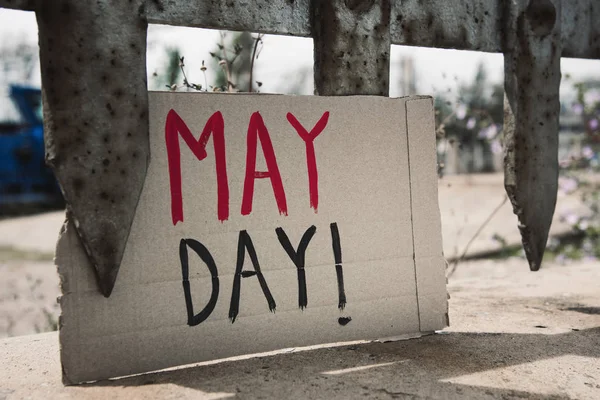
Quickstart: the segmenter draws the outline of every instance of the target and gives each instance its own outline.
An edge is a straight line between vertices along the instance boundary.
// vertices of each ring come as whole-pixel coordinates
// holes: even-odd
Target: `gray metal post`
[[[58,4],[45,0],[36,10],[38,23],[44,107],[44,121],[47,162],[53,169],[62,189],[68,205],[69,217],[74,223],[86,251],[96,270],[100,289],[105,296],[109,296],[115,282],[145,177],[149,159],[148,108],[146,77],[146,46],[147,24],[142,13],[144,2],[140,0],[119,2],[104,0],[97,1],[63,0]]]
[[[390,0],[336,0],[328,1],[312,0],[312,26],[314,43],[315,75],[316,93],[320,95],[378,95],[387,96],[389,92],[390,23],[391,5]]]
[[[541,264],[556,203],[558,183],[558,141],[560,105],[559,98],[561,43],[561,0],[515,0],[506,2],[504,45],[505,79],[505,187],[519,221],[519,226],[525,251],[531,270],[538,270]]]

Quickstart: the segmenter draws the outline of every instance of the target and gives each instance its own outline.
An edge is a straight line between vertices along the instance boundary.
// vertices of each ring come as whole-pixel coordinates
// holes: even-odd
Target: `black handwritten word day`
[[[181,168],[180,137],[200,162],[207,157],[206,148],[211,135],[215,157],[217,189],[217,217],[222,223],[229,218],[229,185],[226,162],[225,122],[221,112],[214,112],[207,121],[198,140],[177,112],[171,109],[167,115],[165,126],[165,137],[170,183],[172,225],[184,221]],[[180,240],[179,255],[181,265],[183,289],[189,326],[195,326],[206,320],[214,310],[219,297],[220,287],[218,268],[209,249],[198,240],[188,238]],[[249,215],[252,211],[255,179],[269,178],[279,213],[287,217],[286,195],[269,132],[259,112],[254,112],[250,117],[246,139],[246,165],[242,196],[241,215]],[[243,278],[257,278],[268,308],[273,313],[276,309],[276,301],[272,295],[266,278],[261,270],[259,257],[248,231],[241,230],[238,237],[237,256],[228,317],[233,324],[239,313],[241,285]],[[317,213],[319,203],[317,162],[315,152],[314,141],[326,128],[330,112],[325,112],[309,132],[292,113],[287,113],[287,119],[305,145],[310,207]],[[318,228],[312,224],[304,233],[297,248],[291,243],[285,231],[280,226],[274,229],[274,235],[296,268],[298,285],[298,307],[303,310],[308,306],[308,297],[305,270],[305,253]],[[211,274],[212,288],[209,302],[196,314],[189,279],[189,258],[192,253],[200,258]],[[346,305],[340,236],[337,222],[329,225],[337,281],[338,307],[342,311]],[[256,158],[259,143],[266,162],[267,171],[256,171]],[[246,253],[249,257],[252,269],[244,269]],[[340,325],[346,325],[350,318],[340,318]]]

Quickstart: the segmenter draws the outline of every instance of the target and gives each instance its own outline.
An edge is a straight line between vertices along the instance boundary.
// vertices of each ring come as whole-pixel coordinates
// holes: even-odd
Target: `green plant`
[[[438,140],[442,142],[442,150],[439,155],[438,174],[442,177],[444,173],[446,153],[449,145],[457,145],[463,155],[473,152],[476,146],[481,146],[485,160],[491,160],[491,154],[502,153],[503,89],[502,84],[489,84],[485,67],[481,63],[472,83],[460,85],[458,92],[458,98],[453,107],[453,103],[447,100],[444,94],[437,94],[435,101],[436,124]],[[494,166],[487,164],[483,172],[490,172]],[[468,165],[469,172],[473,172],[474,165]]]
[[[561,220],[572,227],[572,235],[554,244],[553,248],[557,261],[562,262],[570,260],[595,259],[600,257],[600,181],[598,177],[600,173],[600,165],[598,152],[600,144],[600,82],[594,81],[586,81],[573,84],[576,91],[576,99],[570,106],[570,111],[581,119],[581,130],[585,135],[579,151],[571,152],[566,159],[560,160],[559,191],[566,195],[579,194],[583,207],[576,210],[565,210],[559,211]]]

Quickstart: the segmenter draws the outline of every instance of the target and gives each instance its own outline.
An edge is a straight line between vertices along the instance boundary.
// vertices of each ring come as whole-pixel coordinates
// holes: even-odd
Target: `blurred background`
[[[461,277],[461,265],[484,263],[502,276],[515,264],[525,272],[527,268],[521,248],[517,222],[503,189],[503,56],[498,54],[392,46],[390,96],[431,95],[435,98],[438,150],[439,197],[443,225],[444,251],[449,263],[450,284]],[[53,262],[54,247],[64,216],[64,204],[58,187],[44,161],[40,68],[38,54],[36,21],[33,13],[0,9],[0,277],[0,337],[56,330],[59,313],[55,298],[60,294],[59,281]],[[148,32],[147,69],[149,90],[206,91],[232,91],[313,95],[313,45],[311,39],[152,25]],[[563,267],[580,263],[594,263],[600,255],[599,169],[600,133],[600,61],[562,59],[560,134],[560,193],[545,261],[550,266]]]

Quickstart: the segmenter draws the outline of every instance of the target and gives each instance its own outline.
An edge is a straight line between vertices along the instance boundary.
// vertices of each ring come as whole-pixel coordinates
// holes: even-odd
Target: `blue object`
[[[8,206],[33,205],[46,206],[62,204],[62,197],[60,191],[52,172],[45,164],[41,90],[29,87],[12,85],[10,89],[10,100],[16,107],[17,114],[8,121],[0,121],[0,211]],[[10,105],[0,103],[0,107]]]

